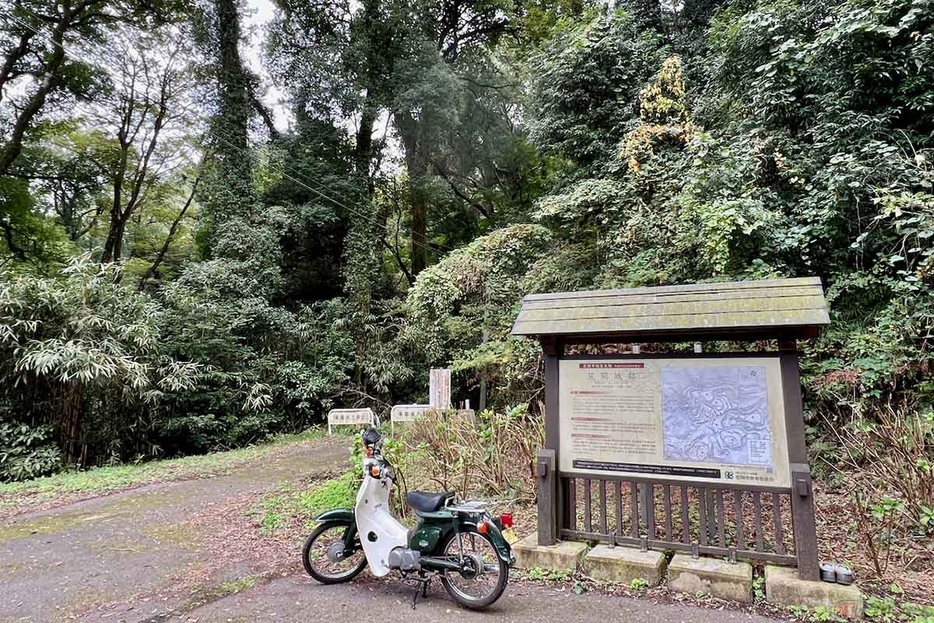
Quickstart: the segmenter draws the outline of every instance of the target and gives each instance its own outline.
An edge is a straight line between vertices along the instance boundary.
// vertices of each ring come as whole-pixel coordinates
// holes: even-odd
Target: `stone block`
[[[860,590],[854,585],[847,586],[828,582],[800,580],[796,569],[770,565],[765,567],[765,585],[767,601],[785,607],[792,606],[814,608],[821,606],[843,617],[857,619],[863,616],[863,599]]]
[[[652,551],[645,551],[629,547],[610,547],[601,543],[589,551],[585,556],[583,562],[584,571],[591,577],[597,580],[629,585],[634,579],[641,578],[645,580],[649,586],[655,586],[659,584],[662,578],[666,564],[665,557],[662,552]]]
[[[537,540],[537,534],[533,533],[514,544],[512,548],[516,558],[516,566],[523,569],[539,568],[560,571],[575,571],[588,547],[586,543],[567,541],[561,541],[552,546],[539,546]]]
[[[668,566],[669,585],[673,590],[694,595],[708,595],[721,599],[745,603],[749,603],[753,601],[752,590],[753,581],[752,566],[746,562],[729,562],[724,560],[711,558],[694,558],[690,555],[678,554],[673,557]]]

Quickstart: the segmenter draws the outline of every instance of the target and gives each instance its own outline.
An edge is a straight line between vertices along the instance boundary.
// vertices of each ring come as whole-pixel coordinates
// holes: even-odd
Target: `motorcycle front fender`
[[[354,510],[347,508],[335,508],[327,511],[316,517],[317,522],[322,523],[332,521],[345,521],[355,523],[355,519]]]

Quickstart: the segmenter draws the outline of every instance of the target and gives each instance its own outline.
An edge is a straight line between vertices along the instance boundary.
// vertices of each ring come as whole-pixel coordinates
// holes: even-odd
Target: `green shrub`
[[[54,440],[52,426],[31,427],[24,424],[0,423],[0,482],[30,479],[51,474],[59,470],[62,464],[61,453]]]

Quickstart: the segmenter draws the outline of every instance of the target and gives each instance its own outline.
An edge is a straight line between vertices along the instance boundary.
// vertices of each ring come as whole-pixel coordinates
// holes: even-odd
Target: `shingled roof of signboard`
[[[524,299],[512,331],[515,336],[573,336],[647,340],[651,338],[678,339],[798,339],[815,337],[830,321],[827,305],[819,277],[797,278],[571,292],[527,295]]]

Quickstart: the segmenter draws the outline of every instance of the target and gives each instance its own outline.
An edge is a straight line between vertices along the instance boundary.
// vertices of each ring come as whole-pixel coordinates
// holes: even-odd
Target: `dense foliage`
[[[319,422],[330,406],[369,405],[384,413],[393,403],[424,401],[429,366],[448,365],[457,371],[455,399],[539,411],[542,385],[539,346],[508,336],[521,297],[528,292],[811,275],[824,279],[834,323],[804,357],[809,423],[820,466],[870,468],[878,482],[891,480],[904,512],[926,531],[934,522],[934,385],[930,381],[934,286],[934,4],[929,0],[768,0],[668,3],[435,2],[431,0],[366,0],[361,3],[279,1],[266,33],[262,74],[250,69],[241,24],[246,7],[233,0],[146,3],[0,0],[3,65],[0,69],[0,378],[0,479],[19,479],[70,467],[208,451]],[[284,102],[270,109],[263,90],[273,84]],[[878,460],[892,444],[900,448],[897,461]]]

